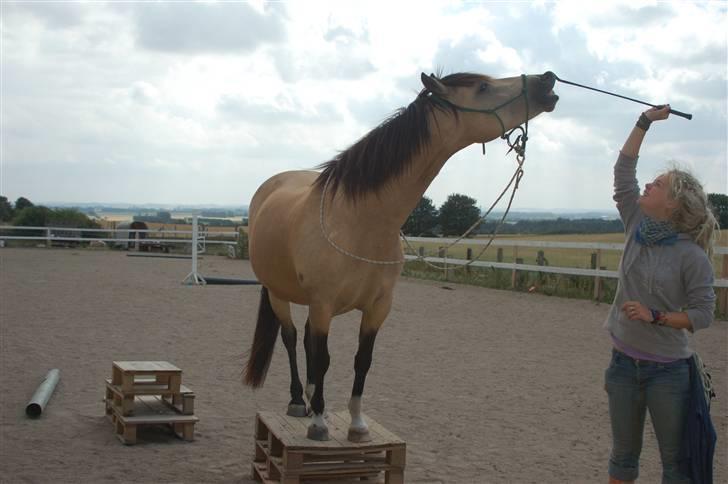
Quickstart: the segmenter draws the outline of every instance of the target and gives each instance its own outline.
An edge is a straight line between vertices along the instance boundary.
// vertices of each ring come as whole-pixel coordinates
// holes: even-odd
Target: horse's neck
[[[400,229],[419,202],[427,189],[449,158],[468,144],[458,140],[454,124],[450,126],[451,120],[438,120],[439,129],[433,129],[430,141],[412,161],[408,169],[402,176],[392,180],[382,189],[374,194],[368,194],[355,204],[359,227],[363,225],[376,225],[376,231],[382,235],[389,234],[398,235]]]

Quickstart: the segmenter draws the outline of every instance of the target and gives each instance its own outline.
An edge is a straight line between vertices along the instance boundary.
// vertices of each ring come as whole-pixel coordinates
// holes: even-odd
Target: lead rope
[[[518,166],[507,185],[485,214],[481,217],[459,237],[444,247],[446,255],[449,249],[468,235],[486,219],[505,194],[511,185],[513,185],[513,189],[511,193],[507,207],[503,215],[494,228],[489,238],[488,242],[475,257],[464,264],[453,267],[449,267],[446,262],[442,265],[433,264],[424,257],[419,255],[406,237],[404,233],[400,232],[401,237],[412,254],[416,256],[417,260],[424,262],[429,267],[440,270],[453,270],[468,267],[480,258],[492,244],[498,231],[503,224],[509,212],[517,190],[524,174],[523,165],[525,161],[525,155],[528,127],[528,101],[527,104],[527,114],[525,126],[525,130],[520,125],[500,137],[506,141],[510,148],[507,154],[514,150],[517,154],[516,159]],[[518,130],[522,132],[516,137],[515,141],[511,142],[511,135]]]
[[[343,248],[338,245],[331,239],[326,231],[324,223],[324,204],[327,190],[331,175],[331,173],[326,181],[321,195],[320,212],[320,225],[321,231],[328,243],[339,252],[354,259],[372,264],[381,265],[392,265],[403,264],[406,260],[403,258],[398,260],[388,261],[374,260],[362,257],[352,253]]]
[[[505,140],[509,147],[508,154],[513,150],[517,153],[516,159],[518,166],[508,184],[486,213],[473,224],[459,237],[445,247],[445,251],[466,237],[483,222],[506,193],[509,187],[513,184],[513,189],[506,210],[490,236],[489,241],[476,257],[470,260],[465,264],[454,267],[453,269],[467,267],[479,259],[490,246],[495,238],[498,230],[503,224],[506,217],[509,212],[516,192],[519,186],[520,181],[524,174],[523,165],[525,161],[526,145],[528,138],[528,125],[530,110],[528,99],[526,77],[522,75],[523,84],[521,94],[492,110],[475,110],[461,107],[445,101],[458,110],[480,112],[494,115],[501,125],[503,132],[500,138]],[[504,124],[496,110],[523,95],[526,106],[526,114],[525,129],[519,125],[506,133],[504,128]],[[324,205],[327,191],[331,176],[330,173],[323,188],[321,197],[319,218],[321,231],[328,243],[340,253],[359,261],[377,265],[392,265],[403,264],[407,261],[403,258],[398,260],[386,261],[369,259],[352,253],[341,247],[332,240],[326,231],[324,221]],[[400,236],[407,246],[419,260],[433,268],[441,270],[452,270],[446,266],[441,266],[431,263],[417,253],[409,242],[404,233],[400,230]],[[517,130],[521,131],[513,142],[511,137]],[[483,153],[485,156],[485,143],[483,143]]]

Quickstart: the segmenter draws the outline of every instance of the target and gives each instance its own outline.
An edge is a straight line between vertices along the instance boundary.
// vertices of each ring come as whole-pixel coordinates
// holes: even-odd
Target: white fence
[[[101,241],[113,243],[124,243],[135,242],[137,248],[142,244],[192,244],[194,230],[141,229],[126,228],[120,229],[102,229],[55,227],[48,227],[0,226],[0,240],[32,240],[45,241],[47,247],[51,247],[54,242],[82,242]],[[236,245],[239,233],[235,231],[204,232],[197,236],[198,244],[209,244]],[[113,237],[84,237],[83,235],[90,233],[117,234],[135,234],[135,238]],[[32,236],[24,235],[20,236],[3,234],[7,231],[40,231],[43,235]],[[219,238],[231,238],[235,240],[216,240]],[[163,238],[172,234],[175,234],[175,238]],[[164,237],[149,237],[149,235],[160,235]],[[182,234],[186,237],[177,237],[176,234]],[[71,236],[77,232],[78,236]],[[146,236],[140,236],[143,232]]]
[[[527,264],[517,263],[515,255],[513,262],[473,261],[443,257],[424,257],[425,261],[451,266],[465,265],[469,263],[475,267],[488,267],[511,270],[513,279],[518,271],[528,271],[594,277],[597,282],[602,278],[618,278],[618,271],[600,269],[600,260],[602,251],[623,251],[624,244],[616,243],[528,241],[504,239],[493,241],[491,245],[495,247],[513,247],[517,255],[517,247],[525,247],[543,249],[583,249],[596,251],[597,255],[596,269]],[[44,240],[49,248],[54,241],[87,242],[98,240],[113,242],[140,242],[148,244],[191,244],[194,230],[136,229],[83,229],[60,227],[30,227],[0,226],[0,231],[27,230],[45,231],[43,236],[13,236],[0,234],[0,240]],[[239,234],[235,231],[221,231],[198,235],[198,243],[209,244],[236,245]],[[716,278],[714,286],[718,288],[728,288],[728,246],[715,248],[715,254],[722,256],[722,267],[721,278]],[[136,238],[107,238],[81,237],[81,232],[120,233],[137,232]],[[437,244],[441,246],[449,245],[456,239],[438,238],[409,237],[409,242],[414,245],[418,243]],[[140,238],[137,233],[158,234],[188,234],[190,238]],[[488,239],[462,239],[455,245],[482,246],[488,243]],[[59,236],[53,234],[57,232],[64,233],[79,232],[79,237]],[[406,260],[415,260],[420,257],[414,255],[405,255]],[[235,240],[216,240],[212,237],[231,238]]]
[[[529,271],[595,277],[595,294],[598,289],[599,278],[618,278],[618,271],[600,269],[600,262],[602,251],[622,251],[625,245],[621,243],[560,242],[512,240],[508,239],[500,240],[495,239],[490,246],[516,248],[513,262],[502,262],[459,259],[444,257],[423,257],[426,261],[446,266],[462,266],[468,264],[475,267],[486,267],[511,270],[513,284],[517,271]],[[592,250],[597,253],[597,263],[595,269],[526,264],[516,262],[518,247],[523,247],[543,249],[581,249]],[[721,288],[728,288],[728,247],[715,247],[715,255],[722,255],[722,270],[721,277],[715,280],[714,287]],[[435,244],[442,246],[449,246],[457,239],[439,238],[409,237],[407,239],[413,247],[418,243]],[[471,246],[483,246],[488,244],[489,239],[462,239],[454,245]],[[405,260],[416,260],[421,257],[407,254]]]

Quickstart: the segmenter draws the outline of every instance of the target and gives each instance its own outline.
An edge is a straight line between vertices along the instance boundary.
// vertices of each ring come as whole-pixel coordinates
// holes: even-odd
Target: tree
[[[418,204],[409,216],[402,228],[405,235],[418,236],[429,236],[433,235],[432,231],[438,222],[438,212],[431,199],[427,197],[422,197]]]
[[[723,229],[728,229],[728,195],[724,194],[712,193],[708,195],[708,200],[712,206],[714,214],[722,230]]]
[[[31,201],[26,198],[22,197],[20,197],[16,200],[14,208],[17,214],[17,212],[19,212],[25,208],[29,207],[33,207],[34,205]]]
[[[52,210],[47,220],[48,224],[53,226],[79,228],[99,228],[99,225],[91,219],[85,214],[74,208],[70,208],[66,209],[60,209]]]
[[[27,206],[21,210],[16,209],[14,218],[13,219],[13,225],[20,226],[34,226],[41,227],[46,226],[48,221],[52,215],[52,210],[43,206]]]
[[[14,213],[13,208],[6,196],[0,196],[0,221],[4,221],[8,222],[12,220]]]
[[[465,195],[459,194],[451,194],[439,209],[439,222],[444,235],[461,235],[474,223],[480,218],[480,211],[476,205],[476,200]]]

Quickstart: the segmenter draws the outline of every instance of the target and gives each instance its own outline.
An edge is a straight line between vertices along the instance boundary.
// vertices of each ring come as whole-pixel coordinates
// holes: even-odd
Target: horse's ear
[[[444,94],[446,91],[446,86],[439,81],[434,75],[435,74],[428,75],[423,72],[421,74],[421,80],[425,88],[431,92],[438,94]]]

